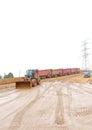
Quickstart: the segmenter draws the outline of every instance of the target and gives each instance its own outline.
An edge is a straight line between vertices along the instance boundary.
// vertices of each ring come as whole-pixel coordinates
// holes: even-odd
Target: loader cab
[[[26,72],[25,79],[26,79],[39,78],[38,74],[38,70],[28,69]]]
[[[31,76],[35,75],[34,74],[34,70],[27,70],[26,73],[26,75]]]
[[[35,75],[35,70],[27,70],[26,73],[27,76],[30,77],[34,77]]]
[[[31,80],[29,79],[35,78],[35,70],[28,69],[26,72],[24,79],[27,80]]]

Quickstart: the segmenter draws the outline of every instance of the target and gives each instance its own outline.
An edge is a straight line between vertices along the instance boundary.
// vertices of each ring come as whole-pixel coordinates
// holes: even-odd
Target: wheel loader
[[[26,72],[26,74],[24,78],[24,80],[29,81],[31,80],[32,82],[32,86],[35,86],[40,84],[40,79],[38,74],[38,70],[34,70],[28,69]]]

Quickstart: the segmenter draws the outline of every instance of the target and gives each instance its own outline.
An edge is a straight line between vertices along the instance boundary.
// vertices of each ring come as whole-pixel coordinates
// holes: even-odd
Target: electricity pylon
[[[83,59],[83,65],[84,67],[83,66],[84,70],[87,70],[85,71],[89,70],[89,61],[88,57],[89,55],[88,50],[89,48],[87,46],[88,42],[86,40],[84,41],[82,47],[83,45],[83,51],[82,49],[83,53],[83,57],[82,55]]]

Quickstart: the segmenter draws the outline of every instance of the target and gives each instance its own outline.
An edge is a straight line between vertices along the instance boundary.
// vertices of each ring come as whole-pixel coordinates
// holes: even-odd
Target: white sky
[[[81,62],[81,52],[82,48],[81,47],[82,43],[85,39],[89,39],[88,43],[89,42],[92,43],[92,0],[0,0],[0,58],[0,74],[2,75],[5,73],[11,72],[15,75],[18,76],[20,70],[20,76],[24,75],[25,71],[32,68],[33,69],[37,68],[39,69],[56,68],[79,67],[81,67],[82,63]]]

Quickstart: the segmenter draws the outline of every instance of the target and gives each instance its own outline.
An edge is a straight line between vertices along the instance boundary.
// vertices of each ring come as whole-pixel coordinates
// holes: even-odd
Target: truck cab
[[[86,71],[83,73],[84,77],[85,78],[91,77],[90,76],[90,71]]]

